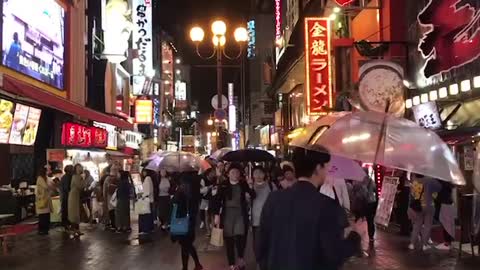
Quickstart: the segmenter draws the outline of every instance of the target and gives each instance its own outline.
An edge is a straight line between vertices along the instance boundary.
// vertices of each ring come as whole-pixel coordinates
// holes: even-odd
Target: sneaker
[[[414,250],[415,248],[414,243],[413,245],[412,243],[408,245],[408,249],[410,250]]]
[[[439,250],[451,250],[452,246],[450,245],[445,244],[447,243],[444,243],[437,245],[435,248]]]
[[[422,251],[426,251],[431,249],[431,246],[427,245],[425,245],[422,247]]]

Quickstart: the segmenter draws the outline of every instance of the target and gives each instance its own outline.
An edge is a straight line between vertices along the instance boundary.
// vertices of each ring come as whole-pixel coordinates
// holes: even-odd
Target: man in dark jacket
[[[320,148],[315,151],[298,148],[293,152],[293,160],[299,182],[289,189],[272,193],[265,204],[262,213],[259,236],[257,243],[257,260],[262,270],[334,270],[339,268],[347,258],[360,251],[360,237],[358,233],[352,231],[345,239],[344,230],[348,225],[345,213],[334,200],[318,192],[318,189],[324,181],[326,176],[330,157],[326,149]]]

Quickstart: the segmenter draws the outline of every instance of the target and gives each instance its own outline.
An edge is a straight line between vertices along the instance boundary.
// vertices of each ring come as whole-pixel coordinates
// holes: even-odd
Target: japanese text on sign
[[[152,24],[152,10],[151,1],[145,0],[132,0],[132,13],[134,28],[132,35],[133,48],[138,50],[138,58],[133,60],[133,73],[134,77],[133,84],[133,93],[137,95],[141,94],[146,91],[144,85],[149,84],[149,80],[146,79],[148,75],[153,69]]]
[[[307,85],[306,89],[307,105],[309,115],[316,115],[326,113],[328,108],[332,106],[331,68],[330,63],[330,23],[328,18],[305,18],[306,73]]]
[[[62,129],[62,145],[68,146],[85,147],[96,147],[103,148],[107,147],[107,131],[101,128],[84,126],[79,124],[71,123],[64,123]]]
[[[281,23],[282,23],[281,16],[281,0],[275,0],[275,34],[276,40],[278,40],[280,39],[282,34]]]

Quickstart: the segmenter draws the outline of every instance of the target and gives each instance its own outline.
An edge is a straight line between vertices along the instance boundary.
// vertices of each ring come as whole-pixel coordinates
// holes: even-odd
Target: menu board
[[[11,128],[13,122],[14,108],[14,103],[10,101],[2,99],[0,99],[0,143],[8,143],[9,136]]]
[[[12,144],[17,144],[21,145],[24,132],[26,127],[29,109],[29,106],[28,106],[16,103],[15,111],[12,125],[10,133],[9,143]]]
[[[387,227],[390,221],[391,214],[393,209],[394,202],[398,184],[399,184],[399,177],[391,177],[385,176],[383,180],[382,188],[376,213],[375,219],[375,223],[385,227]]]
[[[30,146],[34,144],[36,139],[39,123],[41,114],[41,110],[36,108],[30,107],[28,115],[27,122],[24,134],[23,135],[22,144],[28,146]]]

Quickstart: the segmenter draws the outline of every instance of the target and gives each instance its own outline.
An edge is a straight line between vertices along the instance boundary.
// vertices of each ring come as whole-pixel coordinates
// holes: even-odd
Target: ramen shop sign
[[[305,52],[306,58],[306,89],[305,89],[307,105],[307,111],[308,115],[315,115],[326,114],[328,108],[332,107],[331,65],[330,44],[330,23],[328,18],[320,18],[315,17],[311,18],[305,18],[305,44],[306,48]]]
[[[103,148],[107,147],[107,131],[102,128],[86,126],[74,123],[64,123],[62,127],[62,136],[61,141],[63,146],[78,147],[86,148],[90,147]]]

